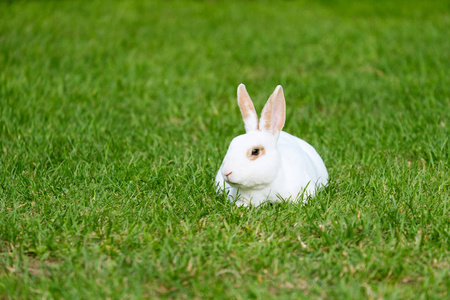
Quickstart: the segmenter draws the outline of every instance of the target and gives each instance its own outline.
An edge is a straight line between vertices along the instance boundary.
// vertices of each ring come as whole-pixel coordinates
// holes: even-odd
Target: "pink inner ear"
[[[261,119],[260,123],[263,130],[268,131],[274,134],[279,133],[282,129],[284,125],[285,119],[285,101],[282,88],[281,86],[278,86],[273,93],[269,98],[262,112]]]
[[[266,105],[263,110],[261,114],[261,122],[263,125],[263,129],[266,131],[271,131],[272,121],[272,106],[270,105]]]
[[[243,84],[241,84],[238,88],[238,103],[244,121],[246,132],[248,132],[254,130],[258,130],[258,118],[253,104]]]
[[[272,115],[272,132],[276,131],[280,132],[282,129],[284,125],[285,121],[285,102],[283,94],[282,97],[277,96],[277,99],[274,104]]]
[[[250,127],[251,128],[253,128],[258,129],[258,125],[256,113],[255,109],[251,101],[244,101],[241,105],[241,112],[244,122],[245,125]]]

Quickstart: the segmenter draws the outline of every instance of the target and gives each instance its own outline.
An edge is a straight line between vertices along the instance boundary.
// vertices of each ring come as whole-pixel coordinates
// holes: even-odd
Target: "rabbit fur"
[[[285,100],[282,87],[278,85],[265,105],[259,120],[252,102],[244,85],[240,84],[238,88],[238,103],[244,122],[246,133],[234,138],[230,144],[224,159],[215,179],[218,193],[225,192],[230,200],[235,202],[239,206],[258,206],[265,202],[278,202],[283,200],[295,202],[300,200],[305,202],[308,196],[314,196],[317,189],[328,184],[328,173],[323,161],[314,148],[306,142],[299,138],[282,131],[285,121]]]

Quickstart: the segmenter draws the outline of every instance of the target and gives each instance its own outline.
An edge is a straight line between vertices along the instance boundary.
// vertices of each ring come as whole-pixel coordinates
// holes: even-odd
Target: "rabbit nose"
[[[228,181],[228,176],[229,176],[233,173],[231,172],[227,173],[229,174],[224,174],[227,181]]]

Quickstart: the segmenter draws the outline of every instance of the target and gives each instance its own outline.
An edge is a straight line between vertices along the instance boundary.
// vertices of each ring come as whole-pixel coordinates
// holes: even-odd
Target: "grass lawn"
[[[450,80],[450,7],[447,1],[304,1],[1,1],[0,6],[0,298],[41,299],[231,298],[330,299],[443,299],[450,295],[450,178],[449,174]],[[287,103],[287,118],[284,130],[310,142],[322,157],[330,173],[330,184],[306,205],[285,203],[248,209],[237,207],[214,193],[214,178],[231,138],[245,132],[236,101],[236,88],[243,81],[259,111],[277,84],[283,85]]]

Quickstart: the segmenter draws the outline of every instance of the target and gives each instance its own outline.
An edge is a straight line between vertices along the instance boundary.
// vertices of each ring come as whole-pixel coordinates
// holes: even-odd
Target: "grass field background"
[[[1,1],[0,12],[0,298],[130,299],[141,298],[304,298],[433,299],[446,298],[450,289],[449,226],[450,5],[445,1],[89,1]],[[330,185],[306,205],[282,204],[254,209],[238,208],[214,193],[213,179],[231,139],[244,131],[236,100],[236,87],[243,81],[259,111],[277,84],[283,85],[287,102],[287,120],[284,130],[308,141],[321,154],[330,174]]]

